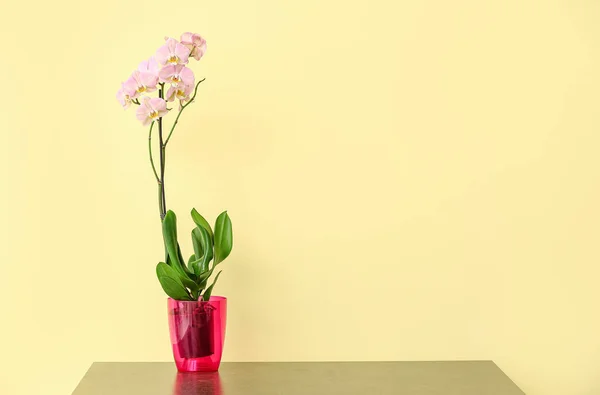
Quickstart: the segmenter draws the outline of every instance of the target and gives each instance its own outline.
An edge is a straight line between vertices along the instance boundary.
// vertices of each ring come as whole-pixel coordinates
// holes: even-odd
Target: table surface
[[[449,362],[238,362],[222,363],[218,373],[177,373],[174,363],[162,362],[94,363],[83,378],[73,395],[251,395],[399,395],[525,395],[492,361],[455,361]]]

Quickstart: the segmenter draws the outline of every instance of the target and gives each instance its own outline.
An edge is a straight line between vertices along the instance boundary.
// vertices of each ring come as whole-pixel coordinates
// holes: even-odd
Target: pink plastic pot
[[[211,296],[209,301],[179,301],[169,298],[168,305],[170,335],[174,358],[178,371],[183,372],[209,372],[218,370],[222,355],[225,334],[227,301],[225,297]]]

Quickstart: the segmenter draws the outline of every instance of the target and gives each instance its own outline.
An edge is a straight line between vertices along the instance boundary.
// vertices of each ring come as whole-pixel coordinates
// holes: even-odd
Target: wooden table
[[[177,373],[173,363],[154,362],[144,363],[94,363],[72,395],[267,395],[460,395],[524,395],[522,391],[491,361],[461,361],[457,362],[303,362],[223,363],[218,373]]]

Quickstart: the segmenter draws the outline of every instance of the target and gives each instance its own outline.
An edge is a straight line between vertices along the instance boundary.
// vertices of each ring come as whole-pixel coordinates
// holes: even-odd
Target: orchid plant
[[[177,238],[176,214],[167,208],[165,189],[165,172],[166,148],[182,113],[195,99],[199,85],[204,79],[196,81],[194,73],[188,66],[190,58],[200,61],[206,51],[206,42],[200,35],[188,32],[181,35],[179,42],[173,38],[165,38],[165,43],[156,51],[155,55],[140,63],[138,67],[121,86],[116,97],[125,109],[137,105],[136,118],[145,126],[149,126],[148,146],[150,162],[158,187],[158,203],[165,249],[165,261],[157,264],[156,273],[159,281],[166,294],[176,300],[209,300],[213,289],[221,271],[216,275],[210,285],[208,284],[216,266],[229,256],[233,245],[232,226],[226,210],[217,217],[213,231],[208,221],[193,208],[190,214],[196,226],[191,233],[194,252],[185,263]],[[158,131],[159,167],[157,171],[152,150],[153,142],[153,130],[156,124]],[[176,115],[168,129],[164,118],[173,110],[172,106],[177,106]]]

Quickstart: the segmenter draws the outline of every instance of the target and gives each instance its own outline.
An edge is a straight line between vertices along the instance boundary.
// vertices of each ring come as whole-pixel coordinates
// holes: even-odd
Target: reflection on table
[[[191,373],[177,373],[175,377],[173,395],[223,395],[221,379],[218,372],[197,372]]]

